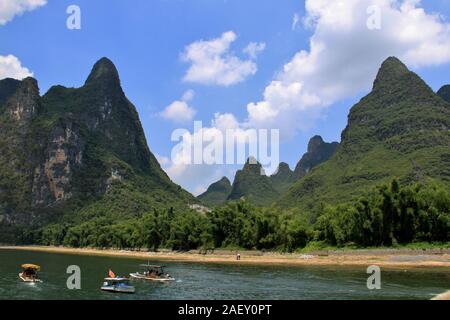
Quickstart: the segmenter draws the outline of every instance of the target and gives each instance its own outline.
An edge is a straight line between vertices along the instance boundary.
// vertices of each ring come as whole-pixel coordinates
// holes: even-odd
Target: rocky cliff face
[[[4,108],[9,115],[11,120],[15,122],[19,126],[25,126],[29,124],[31,120],[35,117],[38,111],[40,102],[39,90],[36,79],[30,78],[25,78],[22,82],[18,83],[13,92],[8,98],[6,93],[5,96],[5,104]]]
[[[339,145],[337,142],[327,143],[319,136],[315,136],[310,139],[307,152],[303,156],[297,165],[294,172],[296,178],[299,179],[305,176],[309,172],[316,166],[330,159],[334,154],[336,150]]]
[[[33,167],[35,163],[34,150],[34,139],[32,134],[31,125],[36,119],[42,108],[40,101],[39,90],[36,80],[31,78],[27,78],[21,81],[6,79],[0,81],[0,102],[3,102],[0,106],[0,216],[7,220],[13,220],[20,219],[25,216],[29,210]]]
[[[60,214],[67,213],[67,203],[77,204],[72,206],[79,207],[100,198],[115,187],[142,195],[150,205],[169,206],[179,203],[185,205],[196,202],[194,198],[178,186],[172,183],[148,148],[147,143],[136,109],[129,101],[122,90],[117,70],[110,60],[102,58],[94,66],[84,86],[75,89],[58,86],[52,87],[44,96],[40,97],[37,81],[31,78],[21,81],[6,79],[0,81],[0,217],[13,223],[19,216],[26,220],[38,216],[37,212],[44,213],[50,208],[60,208]]]
[[[4,103],[15,93],[22,82],[18,80],[9,78],[5,78],[7,79],[0,80],[0,108],[5,108],[4,107]]]
[[[83,162],[83,154],[85,146],[85,142],[82,138],[78,124],[69,121],[61,122],[54,126],[49,135],[47,145],[42,155],[42,159],[37,165],[34,171],[32,194],[32,206],[45,206],[54,204],[54,203],[68,200],[72,198],[73,175],[76,171],[81,169]]]

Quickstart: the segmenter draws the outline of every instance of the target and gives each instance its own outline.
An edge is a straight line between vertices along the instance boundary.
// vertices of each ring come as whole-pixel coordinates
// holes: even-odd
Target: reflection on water
[[[166,271],[176,278],[176,281],[163,283],[136,281],[132,282],[136,289],[136,295],[125,295],[103,292],[99,289],[110,268],[118,275],[126,276],[131,272],[137,271],[142,260],[135,259],[42,253],[21,251],[0,250],[0,299],[143,299],[152,300],[175,299],[297,299],[429,299],[435,295],[450,289],[450,273],[446,270],[415,270],[411,271],[399,270],[382,270],[382,290],[369,291],[366,286],[367,275],[365,268],[331,267],[277,267],[271,266],[263,267],[231,265],[180,263],[162,263],[168,266]],[[44,283],[28,284],[20,281],[18,274],[22,263],[34,263],[43,267],[40,276]],[[69,265],[78,265],[81,269],[81,290],[68,290],[65,285],[69,275],[65,272]],[[157,265],[159,261],[149,261]]]

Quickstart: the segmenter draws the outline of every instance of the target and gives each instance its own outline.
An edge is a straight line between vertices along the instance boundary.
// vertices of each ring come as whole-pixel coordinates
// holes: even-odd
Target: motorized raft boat
[[[167,275],[164,271],[164,266],[152,265],[148,264],[144,264],[139,266],[145,270],[142,272],[130,273],[130,276],[134,279],[138,279],[152,281],[166,282],[167,281],[174,281],[175,279],[168,274]]]

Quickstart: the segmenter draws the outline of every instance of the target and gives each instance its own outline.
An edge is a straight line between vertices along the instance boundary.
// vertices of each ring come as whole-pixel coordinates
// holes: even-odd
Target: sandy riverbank
[[[217,251],[213,253],[201,254],[197,251],[185,253],[165,252],[154,252],[115,250],[82,249],[59,247],[27,246],[1,246],[0,249],[11,250],[24,250],[40,252],[70,254],[136,258],[146,260],[201,263],[239,264],[244,265],[311,266],[363,266],[376,265],[383,267],[408,269],[413,268],[441,268],[450,272],[450,249],[425,251],[419,250],[353,250],[321,252],[306,255],[296,254],[265,253],[254,251],[240,251],[241,260],[237,262],[235,252],[229,251]]]

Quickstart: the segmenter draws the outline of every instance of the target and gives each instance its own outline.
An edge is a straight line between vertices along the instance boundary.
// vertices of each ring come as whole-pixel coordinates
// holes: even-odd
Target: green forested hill
[[[335,204],[347,201],[381,183],[387,183],[394,178],[398,178],[402,184],[417,182],[425,182],[427,178],[433,178],[446,184],[450,184],[450,105],[433,92],[429,86],[414,73],[409,71],[405,65],[396,58],[390,57],[383,63],[376,78],[372,91],[351,109],[346,129],[342,132],[342,141],[333,157],[296,183],[276,204],[281,207],[296,207],[308,213],[319,211],[323,204]]]
[[[441,88],[440,89],[437,93],[437,95],[444,99],[446,101],[450,103],[450,85],[446,85]]]
[[[199,200],[208,205],[216,205],[225,203],[230,193],[232,188],[231,183],[229,179],[224,176],[222,179],[212,184],[208,187],[207,191],[197,197]]]
[[[135,108],[126,97],[121,87],[118,71],[110,60],[103,58],[96,63],[84,86],[77,88],[53,87],[41,98],[36,80],[29,78],[22,81],[7,79],[0,81],[0,222],[2,230],[10,230],[15,227],[56,221],[60,219],[77,220],[81,213],[91,216],[109,216],[117,218],[133,217],[158,208],[187,208],[188,204],[198,202],[195,198],[171,181],[148,148],[146,139]]]
[[[296,181],[296,177],[294,172],[292,171],[287,163],[281,162],[277,170],[274,174],[270,176],[270,180],[275,189],[277,190],[279,194],[281,194],[285,193],[292,184]]]
[[[276,172],[270,176],[265,175],[259,163],[249,164],[250,158],[242,169],[237,172],[232,186],[229,179],[225,177],[210,186],[206,192],[197,197],[199,200],[208,205],[218,205],[223,204],[227,201],[233,201],[238,200],[243,197],[251,201],[258,206],[267,206],[277,199],[277,197],[288,189],[293,184],[296,179],[294,173],[289,167],[288,163],[280,163]]]
[[[250,201],[259,206],[268,206],[279,196],[279,192],[276,190],[268,176],[264,174],[261,164],[250,158],[244,166],[242,170],[237,171],[228,200],[238,200],[242,198],[245,198]]]

